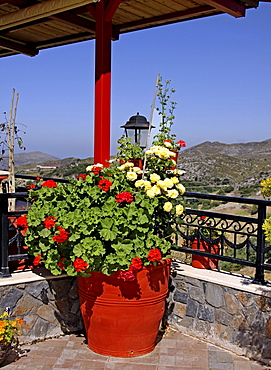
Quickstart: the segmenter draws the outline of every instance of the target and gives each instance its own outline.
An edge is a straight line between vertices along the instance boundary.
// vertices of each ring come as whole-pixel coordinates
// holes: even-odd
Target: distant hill
[[[25,152],[19,153],[14,155],[15,165],[15,167],[20,167],[20,166],[29,164],[34,163],[40,163],[59,160],[60,159],[56,157],[39,151],[34,151],[36,152],[24,153]],[[3,170],[7,170],[8,168],[8,158],[4,157],[2,161],[0,161],[0,169]]]
[[[261,180],[271,176],[271,139],[260,142],[241,143],[231,144],[226,144],[218,142],[205,142],[180,152],[178,164],[180,168],[184,169],[186,173],[183,179],[200,182],[203,184],[228,184],[243,186],[258,186]]]

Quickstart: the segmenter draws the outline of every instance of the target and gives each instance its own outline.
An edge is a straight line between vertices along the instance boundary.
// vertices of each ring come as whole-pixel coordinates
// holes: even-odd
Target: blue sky
[[[271,3],[261,3],[258,9],[249,9],[245,18],[237,19],[228,15],[222,15],[121,35],[119,40],[112,43],[112,120],[111,153],[115,153],[117,140],[123,132],[120,128],[130,117],[138,112],[149,120],[157,73],[165,79],[172,79],[171,86],[177,90],[172,99],[178,102],[175,121],[172,130],[179,139],[186,141],[188,147],[207,141],[218,141],[226,143],[261,141],[271,137],[270,127],[271,111]],[[27,152],[40,151],[62,158],[69,157],[87,158],[93,155],[93,103],[94,81],[94,40],[72,45],[41,51],[39,55],[33,58],[22,55],[0,59],[1,80],[0,89],[0,122],[4,121],[3,111],[9,112],[12,87],[20,94],[18,107],[17,122],[25,124],[27,133],[23,137]],[[155,114],[153,123],[157,128],[160,119]]]

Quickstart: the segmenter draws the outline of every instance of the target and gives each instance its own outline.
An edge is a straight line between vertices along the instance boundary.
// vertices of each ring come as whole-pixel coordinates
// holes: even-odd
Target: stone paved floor
[[[84,336],[74,335],[74,334],[41,342],[23,347],[26,351],[25,355],[13,363],[11,355],[8,359],[2,370],[61,370],[65,369],[70,370],[75,369],[79,370],[104,369],[127,370],[168,370],[172,369],[195,370],[266,370],[271,368],[264,366],[210,344],[181,333],[169,330],[151,353],[143,356],[131,358],[118,358],[100,355],[93,352],[87,347]]]

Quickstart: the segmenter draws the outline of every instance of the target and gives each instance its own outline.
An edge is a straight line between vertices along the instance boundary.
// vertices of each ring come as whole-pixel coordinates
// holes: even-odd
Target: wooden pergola
[[[0,58],[18,54],[25,54],[29,56],[36,56],[40,50],[92,39],[96,39],[95,66],[95,102],[94,125],[94,162],[105,163],[110,157],[110,119],[111,87],[111,41],[118,40],[120,34],[184,21],[226,13],[235,17],[244,17],[247,8],[257,8],[259,0],[0,0]]]

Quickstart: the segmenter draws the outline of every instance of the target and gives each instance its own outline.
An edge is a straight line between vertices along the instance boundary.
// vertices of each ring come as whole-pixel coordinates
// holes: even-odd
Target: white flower
[[[173,174],[180,175],[180,176],[184,174],[185,173],[187,172],[183,170],[174,169],[173,172]]]
[[[148,150],[144,153],[147,155],[152,155],[153,153],[153,151],[152,150]]]
[[[183,213],[184,209],[182,205],[176,205],[176,215],[179,216]]]
[[[182,195],[184,194],[186,190],[184,186],[181,184],[177,184],[176,187],[179,191],[181,196]]]
[[[170,212],[172,208],[172,203],[170,202],[166,202],[163,207],[163,210],[166,212]]]
[[[127,162],[124,164],[126,169],[129,169],[130,167],[134,167],[134,163],[127,161],[129,162]]]
[[[177,190],[173,189],[174,190],[168,190],[167,195],[169,197],[175,199],[178,197],[179,193]]]
[[[95,167],[98,167],[102,169],[103,167],[103,165],[99,163],[92,165],[86,167],[86,171],[93,171],[91,170]]]
[[[154,173],[150,175],[150,180],[152,183],[156,182],[160,180],[160,176],[158,174]]]
[[[176,153],[172,151],[170,151],[169,154],[169,156],[174,157],[176,156]]]
[[[134,172],[127,172],[127,176],[126,174],[127,179],[131,181],[135,181],[137,178],[137,174]]]

